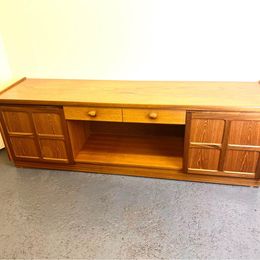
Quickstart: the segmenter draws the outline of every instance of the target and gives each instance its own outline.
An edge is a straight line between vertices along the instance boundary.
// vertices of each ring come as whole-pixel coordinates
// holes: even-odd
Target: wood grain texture
[[[130,122],[151,123],[172,124],[185,124],[186,112],[186,111],[181,110],[177,110],[147,109],[123,109],[123,122]]]
[[[256,171],[257,164],[259,155],[259,152],[245,151],[228,150],[226,154],[224,166],[224,171],[238,172],[255,173]]]
[[[257,151],[260,152],[260,146],[250,145],[246,145],[232,144],[228,144],[228,149],[235,150],[253,151]]]
[[[89,125],[85,123],[87,122],[81,121],[69,121],[67,122],[70,140],[71,145],[74,158],[76,157],[79,152],[83,147],[89,135]]]
[[[184,126],[156,124],[123,123],[115,122],[100,122],[78,121],[68,121],[68,125],[72,144],[75,161],[79,162],[94,162],[102,164],[108,164],[129,165],[133,166],[137,165],[143,167],[151,164],[155,167],[170,168],[182,168]]]
[[[61,119],[60,115],[53,112],[52,113],[44,112],[34,112],[32,115],[37,134],[40,135],[62,136],[63,136],[63,131],[61,123]]]
[[[191,113],[191,121],[188,126],[191,132],[188,143],[190,150],[188,161],[188,172],[195,174],[208,174],[222,176],[227,176],[249,178],[253,178],[259,176],[258,172],[260,168],[259,163],[259,153],[260,149],[259,142],[259,113],[246,113],[200,112]],[[207,155],[205,147],[209,150],[219,150],[220,155]],[[214,162],[209,163],[210,161],[208,157],[216,158]],[[203,160],[207,162],[206,165],[202,166]],[[198,140],[201,142],[193,142],[193,140]],[[212,122],[208,128],[209,122]],[[212,143],[213,139],[216,143]]]
[[[26,80],[26,77],[15,77],[7,80],[1,81],[0,79],[0,94],[4,93],[4,92],[17,85],[23,81]]]
[[[27,112],[21,112],[13,111],[7,112],[9,111],[6,111],[2,112],[5,125],[7,128],[9,134],[15,133],[32,134],[33,132],[33,130],[30,119],[30,114]]]
[[[94,134],[90,135],[81,151],[78,154],[75,159],[76,162],[95,163],[111,165],[124,165],[144,167],[164,168],[173,169],[182,169],[183,147],[183,139],[171,137],[159,137],[155,138],[151,136],[138,136],[108,135]]]
[[[196,142],[201,143],[206,143],[221,144],[222,142],[223,135],[225,122],[224,120],[201,119],[193,119],[191,123],[190,137],[190,141],[194,143]]]
[[[24,137],[10,137],[11,146],[13,151],[16,158],[29,159],[40,159],[40,155],[37,149],[37,147],[36,142],[34,138]]]
[[[235,181],[231,178],[243,179],[242,183],[253,183],[244,180],[260,176],[259,156],[260,144],[260,132],[259,128],[260,116],[260,89],[258,83],[188,82],[105,81],[65,80],[48,80],[26,79],[8,89],[0,95],[1,112],[0,116],[4,134],[15,162],[21,165],[33,165],[38,160],[39,165],[47,163],[54,166],[56,161],[62,164],[73,163],[72,151],[79,170],[89,168],[105,171],[105,167],[120,172],[129,174],[131,170],[137,174],[141,174],[141,168],[148,176],[151,169],[153,177],[157,168],[157,175],[193,180],[197,178],[226,183],[230,182],[239,183],[240,180]],[[183,127],[176,132],[171,124],[185,124],[185,110],[190,110],[186,128],[185,155],[183,149]],[[69,139],[65,118],[69,120],[68,125],[70,135]],[[107,121],[115,122],[114,125],[105,125]],[[60,106],[65,105],[65,117]],[[37,106],[27,106],[23,104],[37,104]],[[150,129],[145,129],[142,125],[149,125]],[[67,164],[68,169],[73,169],[72,165]],[[190,174],[182,174],[182,169]],[[10,107],[12,103],[18,104],[14,107]],[[50,105],[59,105],[60,107],[50,107]],[[166,124],[167,129],[160,125]],[[204,110],[199,113],[195,110]],[[123,127],[116,124],[122,123]],[[154,125],[160,126],[155,129]],[[49,106],[39,106],[41,104]]]
[[[239,112],[238,113],[239,109],[237,111],[233,112],[214,111],[214,108],[213,111],[195,111],[197,110],[192,111],[192,118],[195,119],[209,119],[209,118],[213,120],[230,120],[228,121],[239,120],[246,121],[255,120],[259,121],[260,120],[260,116],[259,112],[256,111],[252,112],[247,111]]]
[[[260,121],[256,121],[250,120],[252,121],[233,121],[231,122],[231,126],[228,143],[231,144],[247,145],[256,146],[260,146]]]
[[[229,177],[243,178],[247,178],[254,179],[255,178],[255,174],[254,173],[242,172],[227,171],[213,170],[199,169],[195,169],[189,168],[188,171],[189,174],[194,174],[203,175],[208,176],[206,175],[216,176]]]
[[[118,122],[122,122],[122,112],[120,108],[110,108],[90,107],[71,107],[65,106],[64,109],[65,119],[70,120],[76,120],[97,121],[107,121]],[[92,112],[95,116],[91,116]]]
[[[59,105],[77,105],[81,104],[93,106],[98,106],[141,107],[146,108],[151,107],[164,108],[169,107],[187,109],[206,109],[245,110],[260,110],[260,90],[258,82],[178,82],[174,81],[170,82],[154,81],[117,81],[77,80],[36,79],[26,79],[19,84],[0,95],[0,103],[17,103]]]
[[[40,139],[40,146],[43,158],[43,159],[48,160],[64,161],[66,162],[68,161],[68,157],[66,149],[65,142],[62,140],[56,140]]]
[[[1,107],[1,119],[5,126],[3,132],[9,146],[11,155],[14,160],[35,160],[48,162],[56,160],[58,162],[62,161],[65,162],[72,162],[72,155],[67,131],[62,109],[55,107],[27,106],[7,106],[5,107]]]
[[[224,168],[224,164],[227,151],[228,147],[228,140],[230,133],[230,129],[231,121],[229,120],[225,120],[225,123],[223,137],[221,147],[221,152],[220,157],[219,164],[218,168],[219,172],[223,172]]]
[[[214,171],[218,170],[218,166],[220,155],[220,150],[216,149],[196,148],[190,148],[189,155],[189,161],[188,168],[197,169],[216,170]]]
[[[188,173],[189,154],[190,142],[190,137],[191,125],[192,113],[191,111],[187,111],[186,115],[185,128],[184,143],[184,147],[183,164],[183,169],[184,173]]]

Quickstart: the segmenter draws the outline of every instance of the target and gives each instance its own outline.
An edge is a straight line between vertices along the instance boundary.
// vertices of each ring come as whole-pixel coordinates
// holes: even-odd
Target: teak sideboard
[[[260,84],[256,82],[170,82],[148,81],[118,81],[35,79],[23,78],[5,87],[0,94],[0,122],[1,130],[9,156],[17,167],[29,167],[130,175],[205,182],[252,186],[260,186]]]

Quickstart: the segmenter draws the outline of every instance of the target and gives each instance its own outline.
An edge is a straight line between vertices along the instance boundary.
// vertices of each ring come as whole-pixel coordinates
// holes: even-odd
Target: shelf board
[[[130,166],[143,167],[151,167],[168,169],[181,170],[183,161],[183,146],[184,142],[182,137],[154,136],[130,136],[106,134],[91,134],[84,145],[82,149],[78,154],[75,159],[76,162],[97,164]]]

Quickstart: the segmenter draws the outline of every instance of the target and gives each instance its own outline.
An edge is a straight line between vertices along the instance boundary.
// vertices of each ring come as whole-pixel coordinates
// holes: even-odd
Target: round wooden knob
[[[89,110],[88,115],[91,117],[96,117],[97,112],[94,110],[90,111]]]
[[[156,114],[158,113],[152,112],[150,113],[149,114],[149,118],[154,119],[156,119],[158,115]]]

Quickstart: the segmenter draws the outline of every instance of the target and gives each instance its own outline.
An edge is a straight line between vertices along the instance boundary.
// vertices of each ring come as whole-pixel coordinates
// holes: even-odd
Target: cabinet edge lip
[[[1,94],[23,81],[26,78],[22,78],[22,79],[16,82],[0,93],[0,106],[17,105],[28,105],[51,106],[71,106],[75,107],[80,106],[96,107],[119,108],[137,108],[142,109],[140,108],[147,109],[171,109],[195,112],[209,112],[213,111],[224,112],[260,112],[260,106],[251,107],[247,106],[242,107],[230,106],[231,107],[221,106],[195,105],[185,105],[163,104],[139,104],[117,103],[108,103],[88,102],[68,101],[50,100],[52,101],[40,100],[32,100],[10,99],[1,99]]]
[[[1,98],[1,94],[2,94],[7,91],[14,87],[15,86],[19,84],[27,79],[26,77],[16,77],[11,79],[10,79],[5,82],[1,83],[0,85],[2,90],[0,90],[0,100]]]

